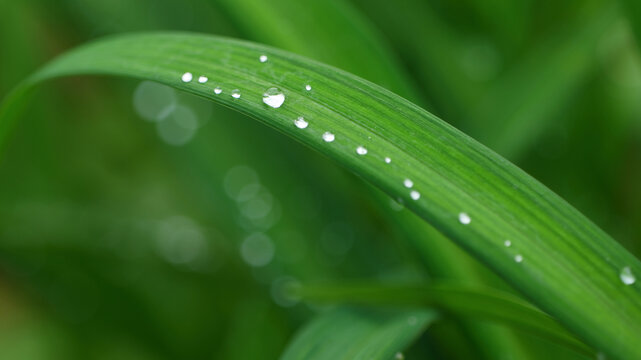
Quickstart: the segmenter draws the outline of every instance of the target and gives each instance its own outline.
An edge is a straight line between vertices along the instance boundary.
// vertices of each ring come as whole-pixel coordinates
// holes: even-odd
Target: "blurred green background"
[[[154,83],[110,78],[84,77],[57,81],[41,87],[0,158],[0,359],[276,359],[297,329],[324,308],[283,297],[284,284],[359,279],[381,282],[426,282],[434,279],[507,286],[389,198],[313,151],[235,112]],[[41,65],[69,48],[110,34],[159,30],[182,30],[229,36],[270,44],[348,70],[414,101],[503,155],[565,198],[637,256],[641,256],[641,67],[639,48],[625,10],[612,1],[447,0],[185,0],[25,0],[0,2],[0,98]],[[575,356],[553,344],[495,326],[462,319],[448,319],[428,331],[408,352],[405,358],[456,359],[571,358]]]

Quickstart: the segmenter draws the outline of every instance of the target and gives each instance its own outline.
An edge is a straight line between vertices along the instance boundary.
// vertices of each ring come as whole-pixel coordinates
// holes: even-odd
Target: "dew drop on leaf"
[[[620,278],[622,282],[626,285],[631,285],[635,283],[636,279],[630,268],[626,266],[621,270],[620,274]]]
[[[520,263],[523,261],[523,256],[519,254],[516,254],[514,258],[515,262]]]
[[[322,137],[325,142],[333,142],[335,139],[335,135],[333,133],[329,132],[324,132],[326,133],[323,133]]]
[[[263,95],[263,102],[269,106],[273,108],[278,108],[284,103],[285,99],[285,95],[277,88],[273,87],[266,90]]]
[[[406,188],[412,188],[414,184],[412,180],[408,179],[405,179],[403,183]]]
[[[358,146],[356,150],[356,153],[359,155],[366,155],[368,152],[368,150],[362,146]]]
[[[311,91],[312,89],[311,85],[307,84],[305,87],[306,92],[307,91]]]
[[[202,84],[202,83],[206,83],[208,80],[209,79],[205,76],[200,76],[198,80],[198,82]]]
[[[410,197],[414,200],[419,200],[421,195],[420,194],[418,191],[414,190],[410,192]]]
[[[294,120],[294,122],[295,126],[300,129],[304,129],[308,127],[308,122],[304,119],[305,118],[301,116]]]
[[[241,97],[241,94],[239,90],[238,89],[234,89],[233,91],[232,89],[231,95],[233,98],[238,99]]]
[[[264,63],[268,61],[268,57],[265,55],[260,55],[259,60],[262,63]]]
[[[214,90],[214,93],[217,94],[217,95],[222,93],[222,89],[220,87],[216,87]]]
[[[192,81],[193,77],[192,73],[188,72],[187,72],[183,74],[181,78],[183,82],[187,83],[188,82]]]
[[[505,240],[504,244],[506,248],[507,247],[510,247],[511,245],[511,241],[509,240]]]
[[[391,163],[391,158],[389,157],[385,157],[384,161],[388,164]]]
[[[459,214],[459,221],[460,223],[465,225],[470,224],[471,220],[471,219],[467,213],[462,212],[462,213]]]

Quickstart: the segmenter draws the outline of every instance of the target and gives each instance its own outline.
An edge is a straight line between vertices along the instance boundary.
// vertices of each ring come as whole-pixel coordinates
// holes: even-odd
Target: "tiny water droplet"
[[[193,77],[192,73],[188,72],[187,72],[183,74],[181,80],[186,83],[192,81]]]
[[[231,95],[233,98],[238,99],[242,96],[241,95],[240,90],[236,89],[234,89],[233,91],[232,89]]]
[[[415,190],[412,190],[410,193],[410,197],[414,200],[418,200],[420,197],[421,196],[419,192]]]
[[[273,108],[278,108],[284,103],[285,99],[285,95],[277,88],[273,87],[268,89],[267,89],[263,95],[263,102],[269,106]]]
[[[214,93],[217,94],[217,95],[222,93],[222,89],[220,87],[216,87],[214,90]]]
[[[465,225],[470,224],[471,220],[471,219],[467,213],[462,212],[462,213],[459,214],[459,221],[460,223]]]
[[[520,263],[523,261],[523,256],[519,254],[516,254],[514,258],[515,262]]]
[[[260,55],[259,60],[262,63],[264,63],[268,61],[268,57],[265,55]]]
[[[389,157],[385,157],[384,161],[388,164],[391,163],[391,158]]]
[[[325,132],[322,136],[322,137],[325,142],[333,142],[335,139],[335,135],[333,133],[329,132]]]
[[[505,247],[510,247],[511,245],[511,241],[509,240],[505,240],[504,243]]]
[[[403,183],[406,188],[412,188],[414,184],[412,180],[408,179],[405,179]]]
[[[294,120],[294,125],[300,129],[304,129],[308,127],[308,122],[304,119],[305,118],[301,116]]]
[[[631,285],[635,283],[636,279],[630,268],[631,267],[626,266],[621,270],[620,277],[621,281],[626,285]]]
[[[395,360],[403,360],[405,359],[404,355],[400,352],[397,352],[395,355]]]
[[[358,146],[356,150],[356,153],[359,155],[366,155],[368,152],[368,150],[362,146]]]
[[[199,83],[206,83],[208,80],[209,79],[205,76],[200,76],[198,80]]]
[[[311,85],[307,84],[305,87],[306,91],[311,91],[312,89]]]

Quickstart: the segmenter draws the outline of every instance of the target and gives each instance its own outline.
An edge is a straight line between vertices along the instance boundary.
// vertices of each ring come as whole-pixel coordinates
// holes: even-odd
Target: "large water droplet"
[[[459,221],[460,223],[465,225],[470,224],[471,220],[471,219],[467,213],[462,212],[462,213],[459,214]]]
[[[420,195],[421,196],[419,192],[415,190],[413,190],[410,192],[410,196],[413,200],[417,200],[420,199]]]
[[[305,118],[301,116],[294,120],[294,125],[300,129],[304,129],[308,127],[308,122],[304,119]]]
[[[222,93],[222,88],[218,87],[217,86],[214,90],[214,93],[217,95]]]
[[[262,63],[264,63],[268,61],[268,57],[265,55],[260,55],[259,60]]]
[[[205,76],[200,76],[198,80],[199,83],[206,83],[208,80],[209,79]]]
[[[333,142],[335,139],[335,135],[333,133],[329,132],[324,132],[322,136],[323,140],[327,142]]]
[[[630,268],[630,267],[625,266],[621,271],[620,276],[621,281],[626,285],[631,285],[635,283],[636,279]]]
[[[358,146],[356,149],[356,153],[359,155],[365,155],[369,152],[368,151],[366,148],[362,146]]]
[[[238,89],[234,89],[233,91],[232,89],[231,95],[233,98],[238,99],[241,97],[241,94],[239,90]]]
[[[405,179],[403,183],[406,188],[412,188],[414,184],[412,180],[408,179]]]
[[[188,72],[187,72],[183,74],[181,78],[183,82],[188,82],[192,81],[193,77],[192,73]]]
[[[516,254],[514,258],[515,262],[520,263],[523,261],[523,256],[519,254]]]
[[[277,88],[273,87],[268,89],[267,89],[263,95],[263,102],[269,106],[273,108],[279,108],[283,104],[285,100],[285,95]]]

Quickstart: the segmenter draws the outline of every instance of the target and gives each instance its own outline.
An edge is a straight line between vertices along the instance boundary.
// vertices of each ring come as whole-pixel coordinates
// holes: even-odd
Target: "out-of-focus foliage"
[[[79,78],[50,84],[36,98],[0,159],[0,359],[142,359],[199,358],[267,359],[279,357],[295,330],[321,310],[282,296],[283,284],[327,279],[372,278],[387,282],[441,278],[472,279],[470,272],[433,263],[462,255],[439,255],[458,250],[435,246],[431,259],[407,244],[401,224],[413,221],[386,200],[383,208],[365,184],[311,151],[235,113],[172,90],[126,80]],[[409,97],[500,152],[568,200],[636,255],[641,255],[641,103],[637,100],[641,85],[639,49],[632,30],[639,20],[609,1],[401,1],[309,1],[325,16],[315,15],[301,0],[272,2],[196,0],[181,1],[31,0],[0,2],[0,97],[45,61],[71,47],[104,35],[141,30],[187,30],[234,36],[269,43],[339,66]],[[518,335],[508,343],[464,342],[475,327],[456,319],[431,328],[405,356],[468,359],[481,353],[492,359],[488,346],[520,348],[504,358],[568,358],[574,355],[552,344]],[[426,231],[422,236],[437,238],[441,235]],[[184,127],[185,117],[197,126]]]

